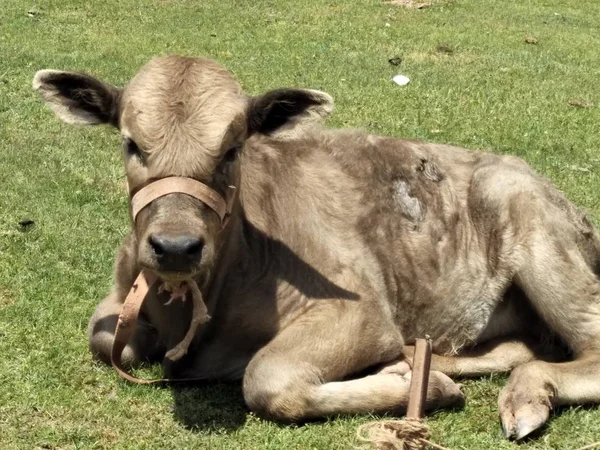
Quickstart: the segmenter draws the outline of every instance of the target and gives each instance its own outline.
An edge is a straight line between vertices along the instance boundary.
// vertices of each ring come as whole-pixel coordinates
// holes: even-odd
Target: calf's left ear
[[[306,122],[320,121],[330,115],[333,110],[333,100],[330,95],[322,91],[305,89],[281,89],[268,92],[261,96],[252,98],[248,110],[248,134],[258,133],[263,134],[271,134],[282,128]]]
[[[36,73],[33,80],[33,87],[61,119],[67,123],[88,125],[101,124],[110,124],[118,127],[119,116],[119,102],[122,90],[86,74],[51,70],[41,70]]]

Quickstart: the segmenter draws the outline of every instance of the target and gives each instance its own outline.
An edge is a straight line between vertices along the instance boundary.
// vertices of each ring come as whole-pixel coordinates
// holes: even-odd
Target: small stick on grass
[[[407,413],[407,418],[423,419],[424,408],[427,392],[431,359],[431,341],[428,339],[417,339],[415,345],[415,350],[413,360],[413,367],[409,395],[409,399]]]
[[[428,441],[431,432],[422,419],[425,405],[429,378],[431,355],[431,341],[427,339],[416,339],[407,411],[407,417],[402,420],[388,420],[373,422],[363,425],[357,431],[359,440],[367,443],[377,450],[422,450],[428,446],[440,450],[449,450],[443,447]]]

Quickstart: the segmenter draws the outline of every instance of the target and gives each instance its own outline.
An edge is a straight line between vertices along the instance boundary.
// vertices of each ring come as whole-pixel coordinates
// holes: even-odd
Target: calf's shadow
[[[243,400],[241,383],[207,382],[199,384],[181,384],[170,386],[174,402],[173,409],[174,418],[185,427],[191,430],[224,431],[233,431],[241,427],[245,422],[248,411]]]

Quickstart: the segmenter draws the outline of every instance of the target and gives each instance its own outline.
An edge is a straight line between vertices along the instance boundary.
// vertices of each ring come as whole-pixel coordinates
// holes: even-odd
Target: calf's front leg
[[[366,413],[405,412],[409,396],[410,374],[402,375],[394,373],[372,375],[346,381],[340,381],[352,374],[379,363],[399,358],[403,349],[401,336],[393,326],[374,316],[371,310],[367,316],[359,304],[343,307],[343,313],[333,308],[315,308],[279,333],[271,342],[254,356],[246,369],[243,386],[245,400],[249,408],[261,416],[281,421],[290,422],[346,414]],[[462,405],[464,400],[459,388],[451,379],[439,372],[431,372],[426,405],[428,409],[450,406]]]
[[[98,305],[88,324],[88,339],[90,349],[94,357],[108,364],[112,363],[110,358],[118,317],[123,304],[124,296],[115,291],[108,296]],[[165,350],[158,347],[158,335],[154,327],[144,318],[140,317],[133,338],[123,351],[122,360],[123,364],[133,366],[141,364],[142,362],[156,359]]]

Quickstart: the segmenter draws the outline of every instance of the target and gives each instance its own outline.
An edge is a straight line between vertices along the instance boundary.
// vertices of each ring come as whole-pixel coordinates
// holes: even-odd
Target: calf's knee
[[[268,419],[286,423],[295,422],[311,418],[311,399],[320,382],[318,377],[313,371],[292,365],[283,361],[250,363],[244,375],[243,386],[244,399],[249,409],[261,417]]]
[[[90,320],[88,326],[88,343],[90,351],[94,358],[107,364],[111,364],[111,354],[118,317],[116,314],[104,316],[97,311]],[[121,358],[121,362],[126,366],[135,366],[141,364],[143,353],[138,342],[141,334],[149,334],[144,332],[146,327],[142,321],[139,320],[135,335],[132,340],[123,350]]]
[[[110,365],[110,353],[112,346],[117,320],[116,316],[101,317],[97,310],[92,316],[88,324],[88,340],[89,348],[94,358]]]

